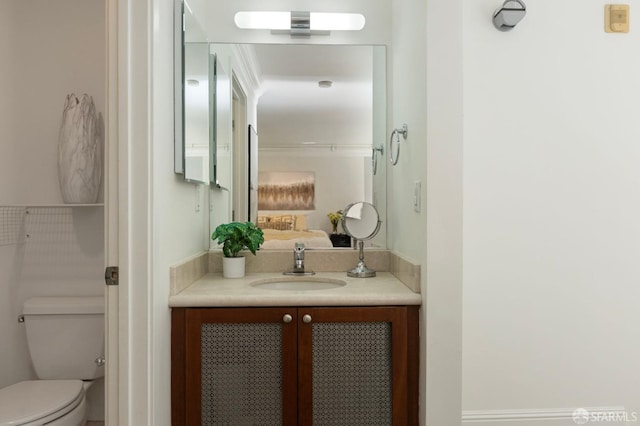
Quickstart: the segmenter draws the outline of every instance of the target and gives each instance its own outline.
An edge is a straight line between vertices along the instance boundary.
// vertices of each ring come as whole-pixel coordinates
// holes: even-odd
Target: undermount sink
[[[281,278],[275,278],[258,280],[250,283],[251,286],[256,288],[268,290],[288,290],[301,291],[320,290],[335,289],[346,285],[346,282],[336,279],[316,277],[293,277],[289,278],[283,277]]]

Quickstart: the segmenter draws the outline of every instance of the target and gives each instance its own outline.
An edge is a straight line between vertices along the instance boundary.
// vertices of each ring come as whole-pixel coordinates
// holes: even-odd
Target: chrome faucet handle
[[[302,243],[296,242],[294,248],[294,271],[300,273],[304,273],[305,271],[304,259],[305,245]]]
[[[304,255],[305,247],[303,243],[299,243],[297,242],[295,243],[294,252],[294,268],[297,269],[304,269]]]
[[[316,272],[309,271],[305,271],[304,259],[305,245],[299,242],[296,242],[294,248],[293,255],[294,261],[293,270],[283,272],[284,275],[314,275]]]

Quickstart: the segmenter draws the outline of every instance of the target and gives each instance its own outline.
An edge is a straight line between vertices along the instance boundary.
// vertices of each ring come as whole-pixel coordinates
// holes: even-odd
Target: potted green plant
[[[239,278],[245,276],[245,257],[239,255],[240,251],[247,249],[254,255],[264,241],[263,231],[251,222],[232,222],[217,226],[211,236],[212,240],[217,240],[217,244],[222,244],[223,258],[223,276],[227,278]]]

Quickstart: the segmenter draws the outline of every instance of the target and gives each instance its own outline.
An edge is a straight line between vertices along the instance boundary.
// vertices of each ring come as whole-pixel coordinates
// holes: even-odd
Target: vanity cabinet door
[[[417,307],[354,307],[350,308],[298,308],[298,367],[299,381],[298,394],[299,424],[321,426],[351,426],[355,425],[378,426],[418,425],[418,318]]]
[[[371,426],[410,426],[418,424],[418,307],[275,308],[172,308],[172,422],[173,426],[198,425]]]
[[[172,425],[279,425],[292,426],[297,424],[297,365],[296,309],[270,308],[188,308],[173,310],[172,315]],[[184,330],[183,336],[179,335],[179,329]]]

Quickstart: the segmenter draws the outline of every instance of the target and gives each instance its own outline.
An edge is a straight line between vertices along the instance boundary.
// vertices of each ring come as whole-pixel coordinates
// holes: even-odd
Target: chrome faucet
[[[309,271],[305,271],[304,258],[305,260],[305,245],[302,243],[295,243],[293,255],[294,259],[294,265],[293,270],[284,272],[283,274],[288,275],[314,275],[316,272]]]
[[[300,243],[296,243],[295,245],[294,252],[294,271],[297,272],[304,272],[304,260],[305,248],[304,244]]]

